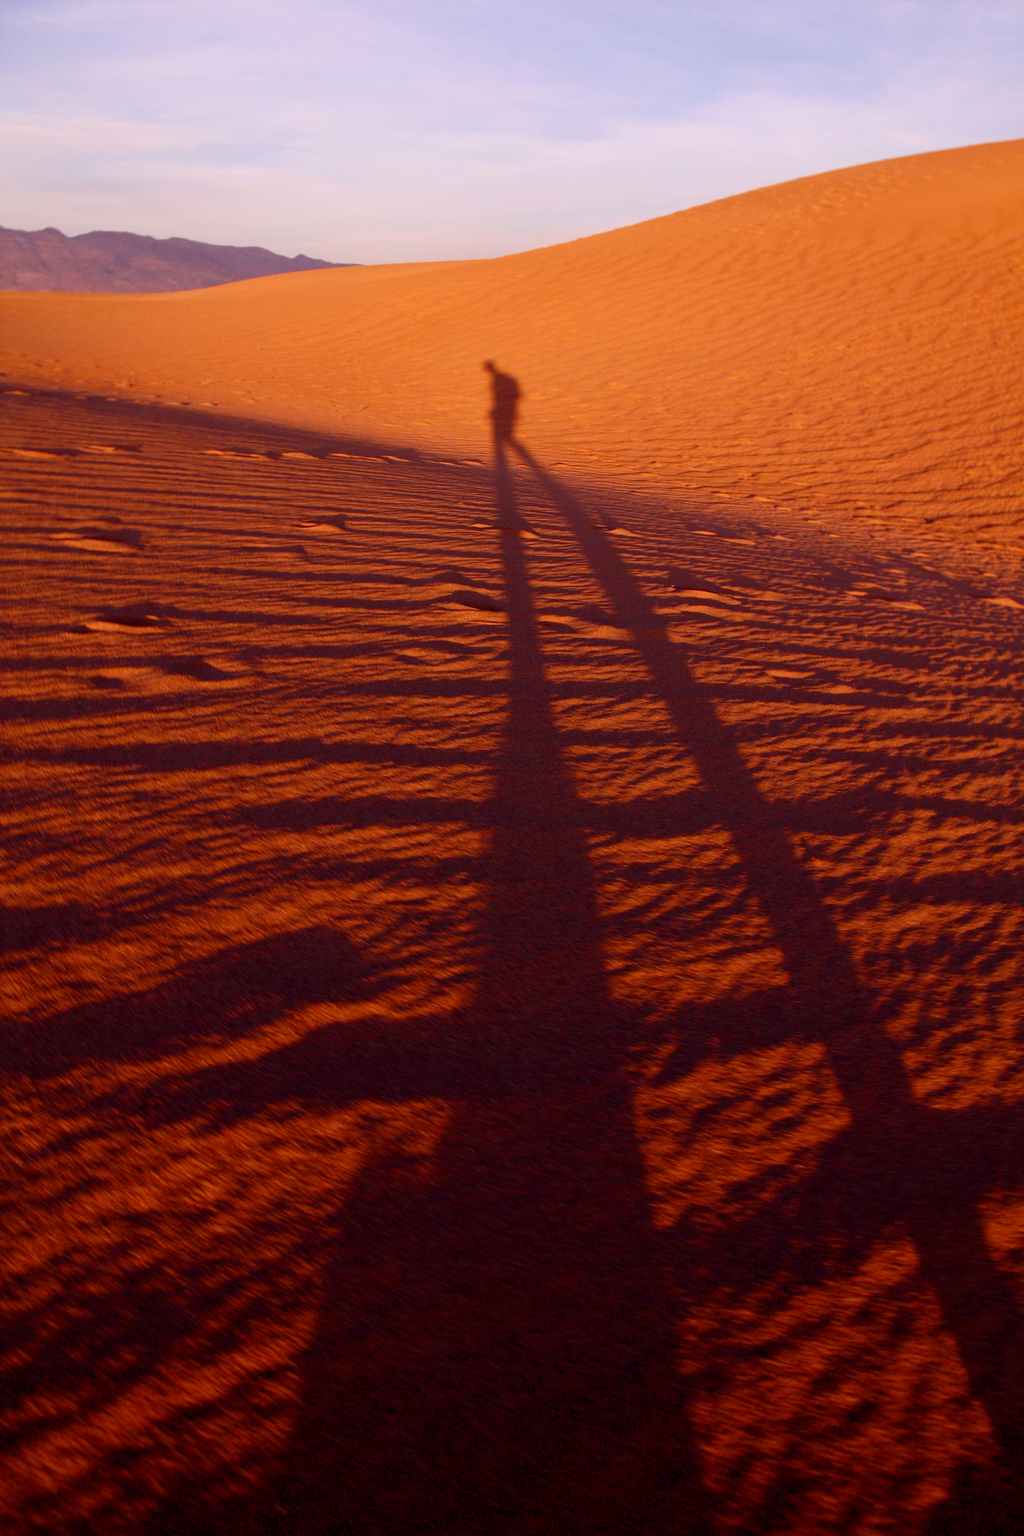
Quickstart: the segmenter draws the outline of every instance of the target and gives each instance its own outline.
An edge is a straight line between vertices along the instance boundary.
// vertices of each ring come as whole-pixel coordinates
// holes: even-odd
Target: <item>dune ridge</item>
[[[1024,613],[1011,500],[991,505],[942,454],[1000,452],[1016,406],[997,298],[1010,267],[1012,145],[860,169],[504,262],[300,276],[157,300],[13,297],[26,379],[0,390],[0,523],[9,587],[2,678],[0,1137],[5,1150],[0,1278],[9,1329],[0,1353],[0,1518],[6,1536],[324,1536],[324,1532],[793,1536],[1013,1536],[1024,1527],[1024,898],[1020,669]],[[781,495],[796,460],[765,434],[739,480],[714,355],[769,370],[783,333],[806,372],[812,499]],[[486,353],[519,373],[528,394],[519,436],[486,440]],[[866,356],[898,361],[901,335],[913,369],[854,388]],[[856,508],[847,485],[862,459],[890,499]],[[845,375],[828,369],[844,336],[859,340]],[[830,313],[842,272],[861,309]],[[676,472],[704,420],[703,461]],[[741,396],[775,418],[767,387]]]
[[[247,282],[208,291],[158,296],[4,295],[2,369],[10,379],[189,405],[439,449],[479,452],[486,443],[477,369],[491,354],[522,381],[525,430],[538,451],[595,479],[671,494],[711,491],[822,517],[894,527],[941,523],[1015,561],[1021,553],[1022,479],[1017,445],[1024,433],[1019,337],[1024,329],[1024,140],[890,160],[794,181],[567,244],[492,260],[334,270]]]

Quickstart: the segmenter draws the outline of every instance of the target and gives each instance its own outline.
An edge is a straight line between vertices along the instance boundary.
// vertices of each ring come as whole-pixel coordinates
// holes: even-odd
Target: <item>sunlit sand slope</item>
[[[951,533],[1020,549],[1022,401],[1019,339],[1024,330],[1024,141],[1014,141],[888,161],[791,182],[565,245],[494,260],[330,271],[273,278],[203,292],[155,296],[10,295],[5,298],[3,368],[11,379],[177,401],[325,428],[381,434],[391,441],[477,451],[483,440],[479,364],[490,354],[519,377],[526,393],[523,435],[537,450],[596,477],[631,482],[670,496],[688,488],[765,498],[772,505],[884,523],[947,522]]]

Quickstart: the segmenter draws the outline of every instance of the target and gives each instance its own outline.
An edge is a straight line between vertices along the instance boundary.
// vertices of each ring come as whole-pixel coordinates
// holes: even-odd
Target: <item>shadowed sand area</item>
[[[5,1305],[0,1506],[4,1534],[329,1532],[1012,1533],[1023,1523],[1024,891],[1019,681],[1024,601],[1011,515],[987,544],[970,509],[944,534],[906,499],[881,528],[824,503],[817,526],[805,509],[642,478],[598,421],[577,431],[605,456],[593,471],[552,448],[557,412],[535,414],[536,382],[496,337],[472,356],[476,437],[433,446],[413,431],[344,431],[20,387],[0,394],[4,548],[12,592],[3,655],[2,1137],[8,1157],[0,1267]],[[520,425],[487,443],[485,356],[519,377]],[[972,453],[998,423],[972,423]],[[946,156],[913,164],[942,180]]]

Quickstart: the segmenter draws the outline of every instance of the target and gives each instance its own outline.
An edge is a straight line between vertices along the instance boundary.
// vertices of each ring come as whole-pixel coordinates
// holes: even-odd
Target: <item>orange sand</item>
[[[1002,144],[817,177],[573,245],[493,262],[315,274],[153,299],[21,294],[4,299],[9,391],[0,395],[5,567],[12,587],[3,654],[4,887],[0,1129],[8,1169],[0,1275],[7,1325],[0,1367],[0,1519],[5,1535],[96,1533],[804,1533],[911,1536],[1020,1530],[1024,1476],[1024,919],[1019,440],[1012,334],[1019,314],[1019,146]],[[519,374],[525,393],[520,443],[487,443],[484,355]]]
[[[525,384],[527,431],[538,452],[595,478],[664,491],[724,492],[827,516],[900,527],[935,521],[1021,553],[1024,290],[1024,140],[877,163],[772,187],[592,238],[497,260],[363,268],[291,275],[195,292],[149,296],[30,294],[4,296],[1,370],[39,384],[168,401],[441,449],[480,452],[479,360],[492,354]]]

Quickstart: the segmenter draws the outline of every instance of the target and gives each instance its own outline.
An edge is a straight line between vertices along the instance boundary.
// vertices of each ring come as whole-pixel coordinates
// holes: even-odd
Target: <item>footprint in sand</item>
[[[591,639],[605,639],[622,641],[625,631],[612,615],[598,605],[586,605],[556,613],[538,613],[538,620],[549,628],[560,629],[583,635]]]
[[[275,560],[287,562],[300,561],[306,563],[319,563],[317,557],[310,555],[302,544],[288,544],[270,539],[251,542],[237,542],[232,545],[230,551],[232,556],[242,555],[263,557],[272,556]]]
[[[483,613],[501,614],[505,612],[505,605],[489,595],[467,588],[457,588],[446,595],[435,600],[442,606],[452,606],[468,608]]]
[[[170,622],[161,616],[156,606],[141,603],[100,610],[96,617],[72,628],[73,633],[83,633],[96,631],[149,629],[167,626]]]
[[[89,678],[91,687],[101,691],[152,694],[180,692],[182,687],[195,684],[210,685],[240,684],[249,680],[249,671],[229,670],[208,661],[201,655],[147,658],[143,663],[128,667],[112,667]]]
[[[613,616],[601,606],[596,604],[586,604],[570,610],[570,616],[578,618],[588,624],[597,626],[618,632],[622,629]]]
[[[668,574],[668,585],[678,594],[677,603],[667,610],[674,617],[693,616],[709,617],[726,621],[738,619],[740,615],[731,611],[742,607],[742,600],[727,593],[714,582],[679,567],[670,567]]]
[[[425,665],[436,666],[442,661],[447,669],[471,667],[478,664],[481,657],[491,654],[489,647],[471,646],[453,646],[440,651],[423,646],[406,646],[393,653],[395,660],[411,665]]]
[[[452,666],[476,663],[482,655],[490,655],[490,642],[476,640],[472,643],[458,642],[449,639],[439,639],[415,644],[407,644],[392,653],[396,659],[408,663]]]
[[[721,622],[735,622],[743,617],[742,613],[734,611],[731,607],[717,605],[722,599],[716,599],[716,606],[709,606],[709,601],[714,599],[714,593],[702,598],[700,593],[682,595],[682,606],[669,610],[664,616],[676,621],[684,619],[711,619]]]
[[[145,546],[141,531],[118,524],[118,519],[110,519],[109,523],[118,526],[86,526],[70,531],[53,533],[49,536],[63,547],[98,553],[111,554],[137,553]]]
[[[45,448],[47,449],[14,447],[9,451],[16,457],[33,460],[54,460],[62,458],[78,456],[79,450],[75,448],[65,447]]]
[[[457,567],[451,566],[438,571],[434,581],[451,583],[461,588],[478,588],[483,584],[478,579],[469,575]]]
[[[475,530],[499,530],[519,533],[521,537],[535,539],[539,537],[535,529],[530,525],[521,520],[501,521],[478,519],[469,524]]]
[[[851,573],[838,567],[829,565],[822,565],[818,570],[811,573],[808,578],[813,585],[820,586],[829,591],[846,592],[854,585],[854,579]]]
[[[485,527],[491,527],[499,530],[518,533],[522,538],[537,539],[539,535],[535,529],[523,519],[518,519],[507,521],[498,521],[488,524],[476,524],[472,526]]]
[[[217,683],[241,680],[243,674],[225,670],[210,663],[200,656],[170,657],[162,658],[155,663],[156,668],[165,675],[172,677],[182,677],[201,682]]]
[[[733,545],[752,546],[756,543],[755,539],[751,538],[719,528],[691,528],[685,531],[697,536],[716,538]]]
[[[601,531],[629,537],[635,536],[634,530],[622,524],[611,514],[604,512],[598,512],[594,517],[592,525]]]
[[[991,595],[990,588],[969,577],[959,576],[953,573],[935,569],[931,574],[958,595],[973,598],[979,600],[987,600]]]
[[[857,688],[838,679],[834,673],[823,669],[815,668],[800,670],[779,667],[764,669],[766,675],[774,681],[797,686],[806,690],[812,690],[816,697],[845,697],[859,693]]]
[[[504,605],[484,590],[489,584],[469,575],[458,567],[450,566],[440,570],[430,578],[417,580],[411,584],[420,588],[420,595],[443,604],[455,603],[476,608],[480,611],[504,612]]]
[[[311,532],[323,533],[333,535],[347,530],[348,526],[346,516],[340,515],[314,520],[301,520],[295,525]]]
[[[715,583],[693,571],[677,566],[669,566],[667,574],[667,583],[669,587],[678,592],[691,591],[700,591],[718,594],[721,590]]]
[[[118,443],[114,444],[86,443],[81,446],[81,452],[109,455],[119,453],[141,454],[143,447],[139,444]]]
[[[866,599],[870,601],[886,603],[891,608],[910,611],[924,611],[923,604],[905,599],[898,594],[883,588],[859,585],[848,589],[844,594],[848,599],[855,600]]]

